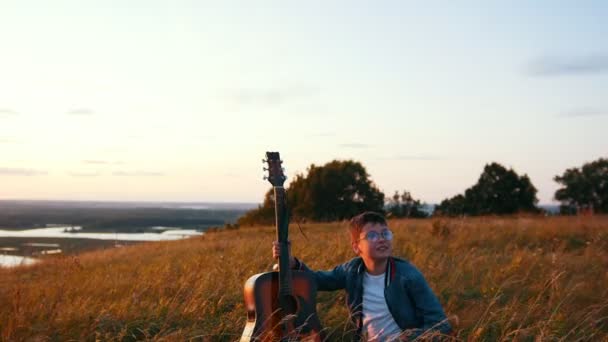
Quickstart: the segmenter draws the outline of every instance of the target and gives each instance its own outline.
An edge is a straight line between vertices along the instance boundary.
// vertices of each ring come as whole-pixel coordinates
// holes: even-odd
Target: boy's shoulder
[[[395,268],[396,273],[402,276],[410,279],[422,276],[421,272],[412,264],[407,260],[401,258],[395,257],[391,257],[394,262]]]
[[[350,272],[359,272],[363,269],[364,271],[364,265],[363,261],[361,257],[355,257],[340,265],[343,267],[345,271]]]

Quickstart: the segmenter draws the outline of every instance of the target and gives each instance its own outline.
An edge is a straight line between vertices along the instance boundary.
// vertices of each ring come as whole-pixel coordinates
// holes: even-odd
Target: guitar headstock
[[[268,175],[263,177],[266,179],[274,186],[283,186],[285,179],[286,181],[286,177],[284,174],[284,170],[281,165],[282,165],[282,161],[280,158],[279,152],[266,152],[266,159],[262,161],[267,164],[268,168],[264,168],[264,171],[268,171]]]

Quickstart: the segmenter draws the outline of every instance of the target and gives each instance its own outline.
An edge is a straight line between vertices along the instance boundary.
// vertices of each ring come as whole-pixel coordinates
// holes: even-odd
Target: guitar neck
[[[289,224],[287,210],[285,203],[285,190],[283,186],[274,186],[275,202],[275,217],[276,225],[277,241],[284,246],[286,246],[288,242],[288,228]],[[279,256],[279,295],[290,295],[292,291],[289,248],[281,248]]]

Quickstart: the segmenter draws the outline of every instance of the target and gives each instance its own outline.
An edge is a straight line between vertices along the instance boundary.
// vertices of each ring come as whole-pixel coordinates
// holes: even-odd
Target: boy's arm
[[[290,254],[290,268],[312,273],[317,285],[317,289],[321,291],[331,291],[345,288],[345,283],[346,273],[344,264],[337,266],[332,270],[328,271],[314,271],[312,270],[302,262]],[[273,258],[277,259],[279,257],[282,246],[278,241],[273,241],[273,246],[272,250],[273,254]],[[290,248],[290,243],[287,241],[287,248]]]
[[[312,273],[314,277],[319,291],[332,291],[346,288],[345,287],[345,283],[346,273],[344,264],[336,266],[334,269],[326,271],[315,271],[311,270],[308,266],[296,258],[294,256],[295,262],[294,269]]]
[[[418,329],[413,329],[410,333],[409,338],[415,338],[426,334],[430,337],[434,333],[439,333],[443,335],[449,334],[452,330],[441,305],[439,301],[428,284],[421,272],[416,269],[407,280],[406,289],[411,300],[414,304],[416,312],[422,320],[422,327]]]

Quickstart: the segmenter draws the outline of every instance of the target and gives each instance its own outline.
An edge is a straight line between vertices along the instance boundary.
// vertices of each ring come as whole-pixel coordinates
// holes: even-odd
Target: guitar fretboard
[[[285,189],[281,186],[274,186],[275,202],[275,216],[276,222],[277,240],[282,246],[279,257],[279,295],[284,296],[291,295],[292,291],[289,248],[288,243],[288,225],[289,225],[287,212],[287,208],[285,204]]]

